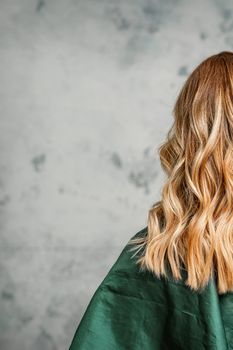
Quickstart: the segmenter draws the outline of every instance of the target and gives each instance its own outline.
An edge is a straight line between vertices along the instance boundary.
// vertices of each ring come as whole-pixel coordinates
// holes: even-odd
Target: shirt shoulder
[[[125,277],[129,277],[132,275],[136,275],[141,276],[141,272],[143,274],[140,270],[139,266],[136,262],[137,256],[133,250],[132,252],[132,245],[128,244],[130,243],[132,239],[139,238],[146,236],[147,232],[147,227],[148,226],[144,227],[138,231],[133,235],[131,235],[128,241],[122,249],[118,256],[118,257],[112,265],[110,269],[102,282],[103,285],[110,277],[117,275],[117,276],[121,275]]]

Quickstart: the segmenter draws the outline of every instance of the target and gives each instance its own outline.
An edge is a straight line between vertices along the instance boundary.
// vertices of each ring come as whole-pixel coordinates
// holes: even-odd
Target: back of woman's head
[[[180,268],[184,267],[187,271],[187,279],[185,283],[193,290],[202,290],[213,276],[216,277],[219,294],[229,291],[233,291],[233,52],[223,51],[206,59],[197,66],[187,79],[178,96],[173,110],[174,122],[168,133],[166,141],[158,148],[162,167],[168,176],[162,190],[162,198],[152,206],[148,214],[148,234],[144,237],[129,242],[137,245],[132,249],[143,248],[143,254],[136,260],[142,269],[147,268],[157,276],[167,276],[166,263],[168,262],[173,276],[176,280],[181,279]]]

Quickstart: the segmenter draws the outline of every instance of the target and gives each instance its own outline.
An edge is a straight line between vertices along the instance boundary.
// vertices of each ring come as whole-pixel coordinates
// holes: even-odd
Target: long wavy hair
[[[158,149],[161,165],[167,175],[162,191],[162,198],[149,209],[148,217],[147,234],[142,237],[131,239],[128,243],[134,245],[133,250],[137,249],[136,253],[143,249],[143,254],[137,258],[137,262],[140,266],[141,270],[148,269],[158,277],[163,276],[167,277],[166,263],[168,262],[173,276],[176,280],[182,279],[181,270],[183,266],[187,273],[185,284],[195,291],[202,291],[211,278],[215,277],[219,294],[233,290],[233,52],[224,51],[206,58],[194,69],[187,79],[178,95],[172,112],[174,123],[168,132],[166,140]]]

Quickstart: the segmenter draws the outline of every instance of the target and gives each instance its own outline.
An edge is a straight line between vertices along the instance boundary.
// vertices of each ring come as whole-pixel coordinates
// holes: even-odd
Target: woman
[[[233,156],[233,52],[224,51],[209,57],[199,64],[189,76],[179,94],[173,110],[174,123],[168,134],[167,139],[159,148],[160,162],[168,177],[162,190],[162,198],[150,208],[148,216],[148,225],[131,237],[114,264],[94,294],[78,327],[69,350],[132,350],[176,350],[194,350],[211,349],[220,350],[233,349]]]

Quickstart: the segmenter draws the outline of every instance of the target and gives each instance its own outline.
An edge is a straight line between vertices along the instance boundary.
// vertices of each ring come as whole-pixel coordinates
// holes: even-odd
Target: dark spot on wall
[[[119,8],[114,7],[106,12],[106,17],[110,19],[115,25],[118,30],[123,31],[128,30],[130,27],[130,21],[124,16]]]
[[[43,0],[38,0],[37,3],[36,8],[36,12],[41,12],[42,10],[45,6],[45,1]]]
[[[199,35],[200,39],[205,40],[207,37],[207,33],[206,33],[202,31],[202,32],[199,33]]]
[[[150,151],[150,147],[147,147],[145,148],[143,154],[144,152],[144,157],[148,157]]]
[[[142,171],[138,171],[138,172],[131,171],[129,174],[129,181],[135,185],[136,187],[140,188],[144,188],[146,193],[149,193],[149,184],[147,179]]]
[[[39,172],[42,168],[44,164],[46,159],[46,155],[44,154],[40,154],[36,156],[31,160],[33,161],[31,161],[34,168],[36,172]]]
[[[64,186],[60,186],[58,190],[59,193],[63,194],[65,191]]]
[[[222,14],[222,15],[224,19],[224,20],[228,20],[232,17],[232,13],[230,12],[233,10],[229,9],[223,9]]]
[[[188,66],[184,65],[180,67],[178,71],[178,75],[183,76],[189,75],[188,74],[187,67]]]
[[[49,305],[46,311],[47,315],[51,318],[56,318],[60,316],[60,314],[55,307],[50,305],[50,307]]]
[[[1,294],[2,299],[6,300],[11,301],[14,299],[14,295],[13,293],[9,291],[5,291],[3,290]]]
[[[119,155],[117,154],[119,153],[113,152],[111,158],[112,161],[114,165],[118,168],[122,168],[122,161]]]
[[[140,172],[134,173],[136,172],[131,171],[129,175],[129,180],[134,183],[136,187],[143,187],[145,184],[143,176],[143,173],[139,171]]]
[[[29,323],[34,319],[32,315],[22,315],[20,319],[22,323],[24,326],[28,324]]]
[[[221,22],[219,26],[220,30],[225,33],[226,32],[232,32],[233,28],[232,10],[230,9],[223,9],[222,12],[222,16],[223,20]]]
[[[143,6],[142,10],[145,17],[146,22],[145,23],[145,27],[148,33],[151,34],[152,34],[159,31],[159,28],[162,23],[162,22],[165,17],[163,12],[164,11],[159,8],[156,8],[156,5],[151,3],[144,6]]]
[[[151,2],[150,4],[146,4],[142,9],[144,13],[147,16],[151,16],[149,17],[153,16],[155,17],[157,12],[155,6],[155,4],[154,6]]]
[[[129,29],[130,25],[129,21],[125,18],[120,18],[118,25],[118,29],[121,30],[125,30]]]
[[[139,188],[143,188],[146,194],[150,193],[150,188],[154,183],[155,180],[158,175],[158,169],[160,168],[160,164],[159,159],[153,159],[155,160],[155,164],[153,164],[152,159],[152,154],[149,154],[152,150],[154,154],[154,149],[153,149],[149,146],[144,149],[144,160],[139,160],[138,164],[134,162],[133,167],[129,172],[128,177],[129,182],[133,184],[135,187]]]
[[[10,200],[10,196],[9,195],[5,195],[1,200],[0,198],[0,206],[5,206]]]

